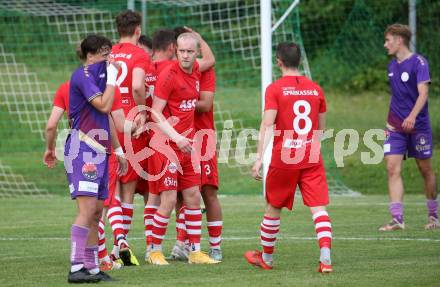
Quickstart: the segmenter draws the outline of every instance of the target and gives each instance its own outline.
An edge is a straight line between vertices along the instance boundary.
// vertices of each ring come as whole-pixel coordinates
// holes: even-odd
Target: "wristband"
[[[109,64],[107,67],[107,80],[106,84],[109,85],[114,86],[116,85],[116,81],[118,73],[118,70],[113,64]]]
[[[121,146],[120,146],[114,150],[114,154],[115,154],[120,157],[125,158],[125,156],[123,150]]]

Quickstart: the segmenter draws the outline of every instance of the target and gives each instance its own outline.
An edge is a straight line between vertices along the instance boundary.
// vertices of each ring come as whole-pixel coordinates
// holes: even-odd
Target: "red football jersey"
[[[147,69],[145,78],[146,92],[146,105],[149,107],[153,106],[152,105],[152,98],[155,94],[155,87],[158,76],[163,69],[169,65],[175,62],[176,61],[170,60],[165,60],[161,61],[157,61],[153,62],[149,65],[148,71]]]
[[[321,162],[319,139],[319,134],[315,132],[318,128],[318,114],[326,111],[326,106],[324,94],[320,86],[303,76],[284,76],[270,85],[266,88],[265,103],[265,110],[277,110],[277,115],[275,121],[275,131],[271,163],[270,165],[279,168],[297,169],[310,167]]]
[[[67,112],[65,113],[68,113],[69,105],[69,95],[70,81],[67,81],[62,84],[59,87],[55,94],[55,96],[53,102],[53,106],[56,106],[61,108]]]
[[[177,132],[181,134],[190,130],[192,131],[185,137],[192,139],[194,135],[194,121],[195,107],[196,103],[199,98],[200,84],[201,75],[197,65],[194,66],[191,75],[181,69],[177,61],[168,66],[160,73],[156,84],[155,95],[156,96],[167,101],[167,104],[163,111],[164,116],[168,118],[172,116],[176,117],[180,120],[174,127]]]
[[[212,106],[210,111],[201,113],[196,112],[195,117],[195,126],[196,130],[207,129],[215,129],[213,108]],[[200,87],[200,92],[206,91],[215,93],[216,83],[216,77],[214,68],[211,68],[201,74]]]
[[[133,96],[132,85],[133,68],[140,68],[147,72],[150,64],[150,58],[148,54],[143,50],[139,47],[130,43],[118,43],[112,47],[112,51],[110,57],[116,61],[121,65],[120,71],[119,71],[116,84],[119,88],[121,96],[121,100],[125,115],[127,115],[132,108],[136,106]]]
[[[114,95],[114,99],[111,111],[113,111],[112,112],[123,108],[121,101],[121,95],[118,87],[116,85]]]

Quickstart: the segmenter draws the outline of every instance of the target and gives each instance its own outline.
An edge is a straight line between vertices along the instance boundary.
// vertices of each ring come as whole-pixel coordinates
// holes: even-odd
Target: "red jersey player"
[[[157,123],[160,130],[167,136],[168,154],[164,154],[157,152],[149,158],[149,168],[157,174],[161,173],[163,165],[167,167],[161,177],[156,181],[150,183],[150,193],[160,194],[160,205],[154,216],[154,226],[152,232],[152,238],[151,251],[148,257],[148,262],[157,265],[168,265],[162,252],[162,241],[165,235],[170,215],[176,203],[177,191],[182,193],[186,207],[185,212],[186,226],[191,247],[188,262],[194,264],[207,264],[218,263],[200,250],[201,226],[202,216],[200,206],[200,164],[198,156],[193,150],[190,142],[194,135],[194,115],[196,102],[199,97],[199,89],[200,73],[194,65],[199,50],[199,40],[191,33],[184,33],[177,38],[177,57],[178,61],[165,68],[159,76],[152,108],[152,119]],[[173,128],[166,119],[173,121],[172,116],[175,120]],[[162,135],[156,133],[150,143]]]
[[[324,167],[320,153],[319,139],[325,124],[326,105],[324,95],[320,87],[309,79],[300,75],[298,68],[300,61],[300,47],[293,43],[281,43],[277,46],[276,60],[283,76],[266,89],[264,114],[260,129],[260,139],[258,144],[257,159],[252,170],[253,177],[261,180],[260,171],[262,164],[262,154],[268,142],[268,133],[274,132],[272,156],[266,180],[266,198],[267,206],[261,226],[261,241],[263,252],[257,251],[249,251],[245,253],[245,257],[249,263],[265,269],[272,269],[272,255],[280,225],[280,213],[282,208],[292,209],[294,194],[298,184],[305,204],[310,207],[321,252],[318,271],[325,273],[332,272],[330,253],[332,234],[330,219],[326,209],[328,202],[328,191]],[[276,131],[272,130],[275,125]]]
[[[136,45],[141,34],[141,17],[139,13],[128,10],[122,12],[117,16],[116,21],[118,32],[120,36],[119,43],[112,47],[111,58],[121,65],[121,69],[117,79],[117,83],[121,94],[121,99],[125,115],[130,120],[134,120],[133,114],[138,116],[140,126],[146,121],[146,112],[141,110],[145,103],[145,84],[144,86],[145,73],[150,63],[150,59],[147,53]],[[119,138],[125,150],[129,163],[128,173],[120,178],[121,184],[121,204],[123,213],[125,236],[129,231],[133,214],[133,202],[136,185],[140,177],[141,170],[135,170],[134,166],[146,169],[146,160],[142,160],[141,150],[146,147],[147,139],[145,133],[137,138],[125,136],[120,132]],[[116,239],[119,250],[120,256],[126,266],[139,264],[135,256],[131,251],[124,235]],[[131,113],[129,112],[133,110],[139,108]]]

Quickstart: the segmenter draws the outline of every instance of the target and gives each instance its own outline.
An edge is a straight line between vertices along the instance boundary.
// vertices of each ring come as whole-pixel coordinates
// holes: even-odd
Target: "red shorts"
[[[200,186],[201,181],[200,168],[200,162],[197,156],[194,156],[194,162],[196,166],[194,168],[191,159],[191,154],[182,153],[179,149],[176,152],[179,163],[182,169],[183,174],[178,171],[178,167],[176,163],[172,162],[164,155],[162,153],[156,152],[148,158],[148,172],[150,176],[159,177],[155,180],[149,180],[149,192],[153,194],[159,194],[164,191],[171,190],[175,190],[180,191],[195,186]]]
[[[104,202],[104,207],[109,207],[114,200],[115,199],[117,182],[119,181],[119,177],[117,174],[118,162],[117,157],[114,153],[109,156],[109,184],[108,182],[109,188],[109,193],[107,198]]]
[[[207,161],[203,161],[199,164],[201,164],[201,186],[207,185],[214,186],[217,190],[218,188],[218,174],[217,159],[218,158],[214,157],[213,158]]]
[[[147,158],[140,153],[138,153],[142,150],[147,147],[147,134],[145,133],[141,135],[138,139],[134,138],[131,138],[131,142],[124,142],[124,134],[118,132],[118,137],[121,144],[125,153],[127,149],[127,144],[131,144],[134,154],[138,154],[136,156],[132,157],[126,153],[127,159],[128,163],[128,169],[126,174],[120,177],[120,183],[126,183],[139,180],[141,178],[140,174],[142,170],[147,171]],[[139,160],[140,157],[146,158],[143,160]]]
[[[295,192],[298,184],[303,198],[303,204],[310,207],[319,206],[325,206],[329,204],[328,191],[325,169],[322,163],[311,167],[303,169],[281,169],[270,166],[268,172],[266,179],[266,199],[269,204],[277,208],[281,208],[285,207],[291,210],[293,206]]]
[[[149,185],[148,181],[142,178],[140,178],[137,183],[135,191],[135,193],[142,195],[149,192]]]

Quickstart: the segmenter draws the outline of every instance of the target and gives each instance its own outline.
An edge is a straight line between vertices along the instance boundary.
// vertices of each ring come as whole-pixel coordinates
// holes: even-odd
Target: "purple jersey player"
[[[415,158],[416,162],[425,182],[425,192],[427,200],[428,216],[428,223],[424,228],[429,229],[439,228],[436,178],[431,164],[432,150],[432,134],[428,110],[428,88],[430,83],[429,66],[427,60],[420,55],[411,52],[408,47],[411,39],[411,32],[408,26],[400,24],[392,24],[385,30],[385,42],[384,47],[388,50],[388,54],[394,56],[388,67],[388,74],[391,90],[391,96],[390,107],[387,122],[386,139],[384,143],[384,153],[387,166],[390,203],[389,207],[392,218],[390,222],[379,228],[380,231],[388,231],[404,229],[403,208],[403,196],[404,192],[403,183],[400,172],[403,160],[406,156]]]
[[[73,72],[70,82],[69,103],[69,118],[72,130],[66,141],[64,162],[69,183],[70,196],[77,201],[78,213],[71,230],[71,269],[68,276],[68,283],[83,283],[98,282],[102,280],[111,280],[111,277],[100,271],[97,264],[98,242],[98,223],[102,212],[103,202],[108,193],[108,155],[112,145],[116,152],[122,150],[115,134],[113,122],[108,120],[113,102],[116,81],[118,70],[113,63],[107,64],[106,60],[111,48],[111,42],[107,38],[96,35],[90,35],[81,42],[81,58],[85,64]],[[54,141],[54,132],[46,139],[48,148],[45,153],[44,160],[48,167],[53,167],[55,163],[54,155],[50,149]],[[121,155],[118,159],[121,167],[121,173],[126,170],[127,164]]]

